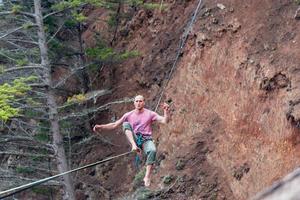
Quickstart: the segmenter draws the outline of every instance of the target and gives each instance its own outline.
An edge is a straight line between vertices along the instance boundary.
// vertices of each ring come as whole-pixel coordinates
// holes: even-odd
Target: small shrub
[[[42,142],[48,142],[49,140],[49,138],[48,134],[44,133],[39,133],[35,135],[34,134],[34,138],[39,141]]]
[[[119,57],[121,60],[125,60],[130,58],[137,57],[141,55],[140,52],[139,52],[136,50],[132,51],[127,51],[121,54]]]
[[[86,98],[84,94],[79,94],[77,95],[73,95],[72,97],[68,97],[67,102],[68,103],[81,103],[87,100],[86,99]]]
[[[83,22],[88,18],[82,14],[84,13],[73,13],[73,15],[74,19],[78,22]]]
[[[166,5],[165,4],[153,3],[146,3],[142,5],[142,7],[149,10],[153,10],[158,9],[165,10],[166,9]]]
[[[147,200],[151,199],[156,196],[156,192],[154,191],[148,190],[150,189],[142,188],[144,189],[140,189],[137,193],[136,199],[139,200]]]
[[[54,39],[50,41],[48,45],[49,45],[49,49],[54,52],[64,52],[63,49],[64,48],[62,44],[62,43],[55,39]]]
[[[70,7],[70,3],[66,1],[62,1],[62,2],[56,4],[51,7],[52,9],[57,11],[61,11],[69,7]]]
[[[16,167],[16,171],[17,173],[28,174],[32,174],[34,171],[35,170],[29,167],[24,167],[18,166]]]
[[[26,66],[24,65],[28,64],[28,60],[26,59],[18,59],[17,61],[16,59],[16,64],[19,66]]]
[[[76,20],[72,19],[69,19],[65,21],[64,25],[68,28],[72,28],[76,27],[77,23]]]
[[[18,14],[22,9],[22,6],[18,5],[13,5],[12,10],[13,15],[14,14]]]
[[[163,177],[163,183],[167,185],[168,185],[175,179],[174,175],[167,175]]]
[[[28,23],[23,24],[23,28],[25,29],[29,29],[33,27],[35,25],[31,22],[26,22]]]
[[[4,65],[0,65],[0,74],[4,73],[4,72],[6,68]]]
[[[86,50],[86,54],[91,57],[94,58],[99,59],[103,61],[113,57],[116,53],[114,52],[112,48],[109,48],[100,46],[100,47],[91,48],[87,48]]]
[[[107,24],[111,27],[115,27],[117,24],[117,16],[115,12],[111,12],[113,13],[110,13],[109,18],[107,22]]]
[[[130,0],[130,2],[128,2],[132,5],[130,6],[138,6],[142,4],[143,4],[143,0]]]
[[[144,175],[145,177],[146,170],[147,169],[143,168],[135,175],[133,182],[135,186],[140,185],[143,181]]]
[[[32,192],[38,194],[43,195],[47,195],[51,194],[51,189],[49,188],[44,187],[40,186],[41,187],[37,186],[39,187],[34,187],[32,188]]]

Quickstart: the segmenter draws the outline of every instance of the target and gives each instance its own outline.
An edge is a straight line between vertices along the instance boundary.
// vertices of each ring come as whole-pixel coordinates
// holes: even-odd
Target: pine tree
[[[105,7],[117,13],[117,18],[122,16],[121,9],[123,5],[138,6],[142,5],[142,1],[98,0],[42,1],[38,0],[24,1],[12,1],[6,0],[0,7],[0,25],[5,28],[0,31],[0,118],[6,134],[2,141],[16,142],[20,145],[30,144],[30,149],[34,147],[39,149],[33,153],[21,153],[22,156],[32,157],[33,161],[45,159],[51,165],[54,154],[58,171],[63,172],[69,170],[64,144],[64,135],[76,126],[78,122],[71,120],[79,117],[88,123],[89,114],[104,110],[113,103],[121,103],[129,100],[113,102],[99,107],[80,110],[76,106],[105,94],[110,94],[110,90],[104,90],[87,93],[90,89],[89,77],[87,71],[96,64],[103,63],[119,62],[125,59],[139,55],[137,51],[127,52],[116,52],[109,43],[104,43],[100,40],[96,47],[84,49],[81,36],[86,17],[82,13],[82,9],[88,4]],[[65,85],[74,74],[80,81],[81,94],[75,95],[65,103],[56,101],[61,91],[67,96],[72,96],[74,92],[67,91]],[[64,176],[65,199],[75,199],[73,184],[70,176]],[[59,81],[53,79],[53,71],[60,65],[66,65],[70,73],[65,77],[60,77]],[[51,174],[51,167],[47,170],[47,166],[43,164],[43,169],[24,167],[15,167],[18,173],[33,173],[38,170]],[[80,47],[75,49],[70,43],[75,37]],[[64,31],[69,31],[70,35],[68,39],[59,35]],[[74,66],[67,64],[71,60],[78,65]],[[18,154],[15,150],[6,154]],[[117,27],[116,27],[112,42],[116,36]],[[21,135],[14,134],[22,131]],[[89,57],[88,62],[85,56]],[[44,152],[39,155],[39,151]],[[69,154],[69,162],[71,157]]]

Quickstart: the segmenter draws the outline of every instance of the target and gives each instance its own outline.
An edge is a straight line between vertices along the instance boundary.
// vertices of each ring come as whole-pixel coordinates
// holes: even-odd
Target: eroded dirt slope
[[[152,194],[151,198],[182,199],[247,199],[294,169],[300,163],[298,122],[299,118],[299,66],[300,56],[299,21],[293,18],[298,5],[293,1],[256,0],[250,1],[220,0],[222,1],[205,1],[174,74],[165,91],[165,99],[172,103],[171,111],[172,119],[168,125],[154,128],[158,146],[158,161],[151,190],[156,191],[162,188],[169,188],[161,193]],[[109,101],[114,99],[141,93],[147,97],[149,106],[153,108],[159,90],[162,86],[169,71],[185,24],[195,8],[197,1],[165,1],[169,6],[165,12],[140,10],[132,19],[128,37],[119,36],[117,47],[121,49],[138,49],[143,56],[126,62],[114,69],[114,79],[113,84],[116,89],[113,95],[102,101]],[[83,173],[86,175],[77,188],[78,195],[84,199],[92,199],[100,196],[106,199],[127,196],[134,191],[133,178],[136,173],[132,161],[132,156]],[[128,150],[128,146],[121,144],[125,137],[108,133],[103,133],[117,145],[103,145],[96,141],[91,145],[83,163],[95,160],[103,156]],[[96,122],[108,122],[111,117],[119,118],[132,105],[119,105],[111,108],[109,112],[99,115]],[[96,187],[85,183],[92,180],[97,183]],[[91,190],[83,194],[88,186]]]

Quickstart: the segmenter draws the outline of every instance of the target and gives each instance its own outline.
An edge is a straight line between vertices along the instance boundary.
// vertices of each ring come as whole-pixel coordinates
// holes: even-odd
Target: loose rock
[[[224,10],[226,7],[222,4],[217,4],[217,7],[222,10]]]
[[[296,11],[294,18],[298,20],[300,19],[300,6]]]

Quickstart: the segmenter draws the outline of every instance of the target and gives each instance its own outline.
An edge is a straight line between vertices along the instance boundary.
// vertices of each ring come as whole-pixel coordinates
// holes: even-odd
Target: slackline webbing
[[[3,191],[0,192],[0,199],[8,197],[25,190],[41,184],[48,181],[64,175],[77,171],[97,165],[111,160],[117,158],[130,154],[132,151],[124,153],[114,156],[112,156],[103,160],[99,161],[71,170],[65,172],[49,177],[33,182],[23,185],[10,189]]]

